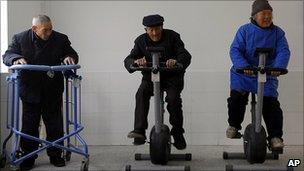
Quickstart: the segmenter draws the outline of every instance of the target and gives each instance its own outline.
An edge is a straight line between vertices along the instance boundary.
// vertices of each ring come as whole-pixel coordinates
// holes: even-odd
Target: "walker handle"
[[[19,65],[14,65],[10,67],[9,68],[9,69],[14,70],[23,70],[40,71],[63,71],[77,69],[81,68],[81,66],[79,65],[58,65],[54,66],[42,65],[31,65],[27,64],[23,65],[17,64]]]

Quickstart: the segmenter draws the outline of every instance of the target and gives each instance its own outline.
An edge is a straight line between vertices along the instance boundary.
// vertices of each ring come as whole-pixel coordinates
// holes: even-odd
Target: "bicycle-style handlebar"
[[[133,71],[152,71],[152,72],[156,70],[159,71],[165,71],[169,72],[174,71],[181,71],[183,69],[183,65],[181,63],[177,63],[172,67],[174,68],[169,68],[166,66],[166,62],[160,62],[160,65],[155,67],[155,66],[152,65],[152,62],[148,62],[147,65],[148,66],[142,67],[139,66],[135,63],[130,65],[130,69]]]
[[[268,67],[261,69],[263,68],[253,67],[248,67],[250,68],[246,68],[236,69],[236,71],[237,73],[244,74],[244,71],[247,70],[252,71],[254,75],[257,75],[259,71],[262,74],[266,73],[266,75],[271,75],[271,72],[280,72],[280,75],[284,75],[288,73],[288,70],[287,69],[277,68],[266,68]]]

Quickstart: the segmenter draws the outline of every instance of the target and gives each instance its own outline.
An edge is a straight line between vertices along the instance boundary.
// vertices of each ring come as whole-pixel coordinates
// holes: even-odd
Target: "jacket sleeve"
[[[231,45],[230,50],[230,57],[234,67],[237,68],[244,68],[250,66],[246,59],[245,58],[246,45],[245,38],[245,32],[244,27],[241,27],[237,32],[235,37]]]
[[[290,52],[287,40],[286,39],[285,34],[283,30],[279,29],[278,32],[280,32],[276,35],[278,35],[277,39],[276,48],[276,55],[274,65],[273,67],[276,68],[281,68],[286,69],[290,58]]]
[[[8,48],[5,53],[4,53],[2,57],[3,57],[3,63],[8,66],[14,65],[13,64],[13,62],[18,59],[23,57],[22,55],[20,42],[19,41],[17,37],[17,35],[14,35],[12,39],[12,43],[8,46]]]
[[[182,64],[184,68],[185,69],[190,65],[192,56],[191,55],[185,48],[183,41],[181,39],[179,34],[177,34],[176,38],[175,36],[174,45],[174,49],[176,54],[177,62]]]
[[[124,65],[127,70],[130,73],[132,73],[135,72],[130,69],[130,65],[134,63],[135,60],[143,57],[144,56],[141,50],[140,49],[139,44],[139,40],[137,39],[133,42],[135,43],[133,48],[130,53],[125,59],[124,61]]]
[[[63,61],[65,57],[69,57],[68,56],[73,58],[74,59],[76,64],[78,63],[79,56],[78,55],[76,51],[72,48],[71,43],[68,38],[69,37],[65,36],[64,41],[64,55],[62,59],[61,60]]]

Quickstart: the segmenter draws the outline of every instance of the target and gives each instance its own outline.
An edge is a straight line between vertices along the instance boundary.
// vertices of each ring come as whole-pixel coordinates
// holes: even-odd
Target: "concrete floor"
[[[167,164],[170,166],[179,166],[188,165],[191,167],[191,171],[224,171],[227,164],[231,164],[239,166],[251,166],[253,171],[258,167],[262,167],[266,166],[271,167],[286,167],[289,159],[300,159],[302,163],[299,167],[294,169],[296,171],[304,171],[304,168],[303,146],[286,146],[284,150],[284,154],[280,155],[279,160],[267,160],[262,164],[257,164],[251,165],[245,160],[223,160],[222,155],[223,151],[236,152],[242,152],[242,146],[190,146],[185,150],[179,151],[172,147],[172,153],[192,153],[192,161],[171,161]],[[90,159],[89,170],[101,170],[105,171],[124,170],[126,165],[130,165],[134,168],[151,167],[156,167],[149,161],[134,161],[134,153],[147,153],[149,148],[148,144],[142,146],[89,146]],[[43,170],[41,171],[52,170],[52,171],[59,170],[69,171],[72,170],[80,170],[81,162],[83,157],[76,154],[72,153],[71,161],[67,162],[66,166],[61,168],[57,168],[50,165],[47,155],[43,152],[36,161],[37,162],[33,171]],[[2,170],[8,170],[7,168]]]

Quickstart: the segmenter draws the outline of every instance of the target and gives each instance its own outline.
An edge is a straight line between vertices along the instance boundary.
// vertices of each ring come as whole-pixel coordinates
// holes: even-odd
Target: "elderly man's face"
[[[43,23],[32,26],[33,31],[37,34],[37,36],[44,40],[48,40],[50,36],[52,33],[52,23],[50,22],[46,22],[48,23]]]
[[[254,17],[254,19],[260,27],[265,28],[270,26],[272,22],[273,17],[272,12],[271,10],[265,10],[258,12]]]
[[[152,41],[156,42],[160,40],[162,36],[162,34],[163,26],[156,26],[152,27],[147,27],[145,28],[146,32]]]

